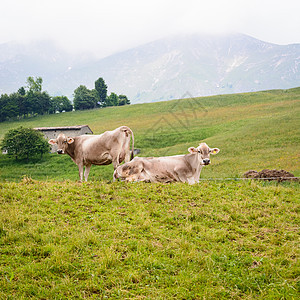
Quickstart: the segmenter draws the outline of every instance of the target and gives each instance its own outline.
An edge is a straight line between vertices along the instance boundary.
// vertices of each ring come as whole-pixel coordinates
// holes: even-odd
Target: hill
[[[300,51],[300,44],[282,46],[264,42],[243,34],[233,34],[224,36],[204,35],[194,35],[176,36],[159,40],[97,60],[92,56],[72,56],[52,43],[46,41],[25,45],[8,44],[0,45],[0,93],[12,92],[24,85],[28,76],[41,76],[44,80],[44,88],[52,95],[66,95],[71,98],[74,91],[79,85],[83,84],[93,89],[95,80],[103,76],[111,91],[128,96],[132,103],[139,103],[175,99],[193,96],[200,96],[257,91],[278,88],[285,89],[298,86],[300,81],[299,63]]]
[[[299,216],[299,184],[229,180],[205,181],[191,186],[186,184],[108,183],[112,176],[112,167],[93,166],[87,183],[78,183],[77,168],[69,156],[49,155],[41,159],[17,162],[0,154],[0,299],[141,299],[296,299],[299,294]],[[71,125],[88,123],[96,134],[125,124],[133,128],[137,147],[141,149],[141,155],[161,155],[186,153],[189,146],[205,141],[211,146],[220,148],[221,152],[212,158],[212,165],[204,167],[201,178],[219,178],[240,176],[248,169],[283,168],[300,176],[299,154],[300,143],[299,138],[300,88],[197,98],[66,113],[44,116],[13,122],[0,123],[0,139],[10,129],[21,125],[27,127]]]
[[[187,153],[188,147],[197,145],[201,141],[205,141],[209,146],[221,148],[221,152],[212,158],[212,164],[202,171],[201,178],[209,178],[240,177],[245,172],[251,169],[260,170],[265,168],[284,169],[300,176],[299,156],[300,150],[300,110],[300,88],[285,90],[278,90],[250,93],[184,99],[154,103],[132,105],[123,107],[116,107],[86,111],[80,111],[44,116],[13,122],[0,123],[0,139],[10,129],[21,125],[27,127],[60,126],[88,124],[96,135],[123,125],[128,125],[135,133],[135,147],[141,149],[140,156],[153,156],[182,154]],[[20,180],[23,175],[31,176],[35,179],[54,179],[61,180],[65,179],[78,180],[77,168],[69,157],[53,154],[40,162],[20,163],[8,159],[3,154],[0,161],[1,179]],[[103,179],[110,180],[112,176],[112,167],[99,167],[93,166],[90,175],[90,179]]]

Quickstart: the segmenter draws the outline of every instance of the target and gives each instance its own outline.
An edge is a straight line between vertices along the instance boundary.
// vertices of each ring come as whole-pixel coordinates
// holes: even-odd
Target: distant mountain
[[[199,35],[177,36],[156,41],[98,60],[87,58],[79,61],[77,57],[72,59],[65,53],[54,47],[42,47],[38,44],[30,50],[15,49],[13,53],[2,51],[4,45],[0,46],[0,92],[14,90],[23,85],[28,76],[42,76],[44,80],[44,88],[51,94],[64,94],[70,97],[75,90],[81,83],[93,89],[94,81],[100,77],[104,78],[110,90],[119,94],[126,94],[132,103],[166,100],[191,96],[203,96],[210,95],[295,87],[300,85],[300,44],[287,45],[283,46],[267,43],[242,34],[233,34],[225,36],[209,36]]]
[[[72,91],[69,89],[65,89],[64,82],[67,74],[74,66],[78,68],[92,61],[91,56],[86,54],[78,56],[71,55],[64,51],[53,42],[49,41],[38,41],[24,44],[12,43],[0,44],[0,93],[9,93],[17,91],[22,86],[26,86],[26,80],[30,75],[35,77],[39,76],[43,78],[43,89],[48,91],[52,95],[72,95]]]

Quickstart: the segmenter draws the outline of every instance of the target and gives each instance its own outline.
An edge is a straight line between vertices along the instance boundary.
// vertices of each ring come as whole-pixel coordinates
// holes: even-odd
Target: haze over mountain
[[[31,76],[41,76],[44,82],[43,89],[48,91],[52,95],[66,95],[72,99],[72,93],[81,84],[93,89],[96,78],[103,77],[109,87],[109,91],[127,95],[132,103],[175,99],[190,96],[203,96],[230,93],[256,91],[270,89],[282,89],[295,87],[300,85],[300,44],[284,45],[270,44],[242,34],[234,34],[224,36],[192,35],[176,36],[159,40],[98,60],[88,54],[78,57],[71,56],[54,45],[48,42],[39,42],[27,45],[7,44],[0,45],[0,93],[10,93],[25,85],[26,77]]]

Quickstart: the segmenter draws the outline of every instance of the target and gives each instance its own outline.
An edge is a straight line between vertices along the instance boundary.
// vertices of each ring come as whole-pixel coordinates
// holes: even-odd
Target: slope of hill
[[[18,183],[0,182],[0,222],[1,262],[0,299],[245,299],[250,300],[299,299],[298,283],[299,267],[299,205],[300,189],[298,184],[291,185],[239,182],[205,182],[192,186],[181,184],[133,184],[93,182],[82,184],[75,182],[36,182],[27,178]]]
[[[158,156],[163,155],[186,154],[189,146],[197,146],[200,141],[205,141],[209,146],[221,148],[221,152],[212,158],[212,165],[204,168],[201,177],[206,178],[213,177],[218,178],[242,176],[243,173],[251,169],[260,170],[265,168],[284,169],[300,176],[300,170],[299,155],[300,151],[300,88],[285,90],[278,90],[241,94],[194,98],[186,99],[92,110],[88,111],[81,111],[44,116],[13,122],[0,123],[0,140],[9,129],[21,126],[27,127],[60,126],[88,124],[96,135],[123,125],[128,125],[135,133],[135,147],[141,149],[140,156]],[[35,179],[44,179],[51,178],[59,180],[66,179],[78,180],[77,166],[67,157],[54,154],[46,158],[42,162],[18,163],[2,155],[0,161],[1,179],[19,180],[24,175],[31,176]],[[112,179],[112,166],[104,167],[93,166],[90,175],[91,179]]]
[[[19,45],[0,45],[0,93],[16,91],[19,87],[24,85],[27,76],[42,76],[44,80],[44,87],[51,95],[64,94],[71,98],[74,90],[82,83],[92,89],[96,78],[103,77],[111,90],[119,94],[126,94],[133,103],[149,102],[163,100],[177,99],[191,96],[200,96],[253,91],[280,88],[284,89],[298,86],[300,81],[299,65],[300,61],[300,44],[282,46],[264,42],[242,34],[235,34],[224,36],[206,36],[200,35],[178,36],[163,39],[101,59],[97,61],[92,57],[85,56],[83,60],[76,57],[72,57],[54,45],[44,42],[25,46]]]

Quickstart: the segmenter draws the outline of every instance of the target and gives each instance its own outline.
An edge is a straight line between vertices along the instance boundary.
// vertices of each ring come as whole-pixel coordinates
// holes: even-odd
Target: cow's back
[[[176,168],[185,169],[189,168],[186,163],[185,158],[182,154],[178,156],[164,157],[137,157],[133,159],[133,160],[118,168],[121,177],[125,177],[129,181],[138,181],[163,182],[167,182],[180,181]]]
[[[143,160],[144,166],[144,171],[150,179],[150,181],[155,182],[169,182],[180,181],[176,169],[179,167],[183,168],[187,168],[186,163],[183,156],[181,155],[179,156],[162,157],[146,158]]]

